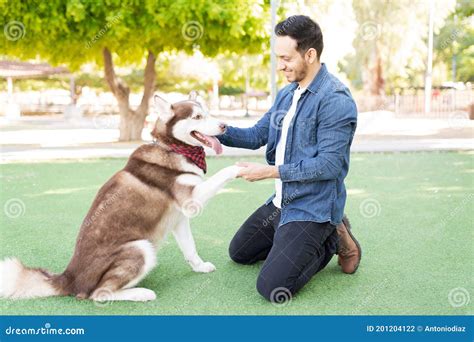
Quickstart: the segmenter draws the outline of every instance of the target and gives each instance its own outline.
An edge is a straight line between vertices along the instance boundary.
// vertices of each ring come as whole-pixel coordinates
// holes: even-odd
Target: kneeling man
[[[357,270],[361,257],[361,247],[351,232],[349,222],[343,214],[346,198],[344,180],[348,172],[350,149],[357,122],[357,108],[348,88],[329,72],[320,59],[323,48],[323,38],[319,25],[306,16],[299,15],[290,17],[275,27],[276,39],[275,50],[278,60],[278,70],[283,72],[290,84],[280,90],[271,109],[253,127],[247,128],[228,127],[227,132],[218,138],[224,145],[250,149],[257,149],[267,144],[266,157],[269,166],[253,163],[239,163],[243,168],[238,176],[250,181],[256,181],[271,178],[275,178],[275,194],[246,220],[231,241],[229,249],[230,256],[236,263],[251,264],[261,260],[265,260],[257,281],[257,291],[269,301],[278,301],[285,292],[290,296],[296,293],[337,254],[343,272],[351,274]]]

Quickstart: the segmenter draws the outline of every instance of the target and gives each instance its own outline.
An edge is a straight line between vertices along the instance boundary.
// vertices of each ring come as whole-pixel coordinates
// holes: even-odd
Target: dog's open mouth
[[[209,147],[213,149],[217,155],[221,154],[223,149],[221,144],[217,138],[213,136],[209,136],[196,131],[191,131],[191,136],[200,142],[204,145]]]

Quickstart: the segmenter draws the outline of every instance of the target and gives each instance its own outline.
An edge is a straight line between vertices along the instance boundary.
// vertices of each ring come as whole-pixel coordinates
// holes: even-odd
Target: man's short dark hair
[[[275,26],[275,34],[278,36],[288,36],[297,41],[297,50],[302,56],[306,53],[308,49],[313,48],[317,51],[317,56],[319,60],[323,50],[323,36],[319,25],[310,18],[310,17],[302,15],[295,15],[289,17]]]

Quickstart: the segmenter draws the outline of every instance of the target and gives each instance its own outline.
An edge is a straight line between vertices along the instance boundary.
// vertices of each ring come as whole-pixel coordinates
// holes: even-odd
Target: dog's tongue
[[[222,153],[223,149],[221,144],[217,138],[213,136],[209,136],[202,134],[205,139],[210,143],[212,148],[215,152],[218,156],[219,155]]]

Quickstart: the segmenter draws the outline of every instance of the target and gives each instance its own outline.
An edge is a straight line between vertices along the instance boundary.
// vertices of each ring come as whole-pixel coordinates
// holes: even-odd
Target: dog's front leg
[[[236,178],[241,167],[235,166],[231,166],[223,169],[218,172],[205,181],[195,186],[192,193],[192,200],[201,208],[220,190],[223,188],[226,183]]]
[[[189,222],[189,218],[185,217],[172,231],[175,238],[179,247],[184,255],[185,259],[190,265],[195,272],[209,273],[216,269],[212,263],[208,262],[204,262],[200,257],[197,252],[194,240],[191,231],[190,223]]]
[[[231,180],[236,178],[241,167],[231,166],[221,170],[205,181],[196,185],[193,190],[191,196],[191,201],[185,201],[182,205],[181,209],[185,217],[173,230],[173,234],[186,260],[195,272],[202,272],[206,273],[214,271],[215,267],[212,263],[203,261],[198,255],[190,227],[189,218],[200,212],[209,199],[213,197],[225,184]]]

